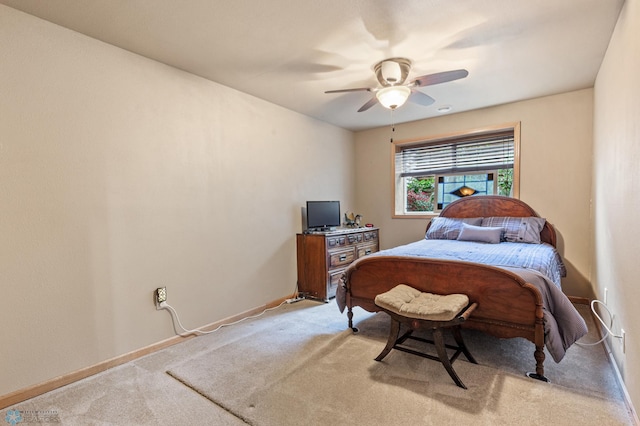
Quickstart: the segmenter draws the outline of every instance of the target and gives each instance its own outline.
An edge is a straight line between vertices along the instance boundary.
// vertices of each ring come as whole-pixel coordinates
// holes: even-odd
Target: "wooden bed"
[[[344,273],[342,287],[342,299],[348,310],[349,327],[353,328],[353,307],[359,306],[368,311],[375,312],[380,310],[374,303],[374,297],[402,283],[423,291],[440,294],[462,293],[468,295],[471,302],[479,303],[473,315],[464,323],[464,327],[481,331],[502,338],[524,337],[535,345],[534,357],[536,364],[535,373],[527,373],[530,377],[547,381],[544,375],[545,339],[543,316],[543,303],[541,293],[536,287],[510,271],[491,266],[461,261],[399,256],[369,256],[354,262]],[[517,199],[498,196],[472,196],[455,201],[442,210],[440,217],[461,218],[502,216],[517,217],[540,216],[525,203]],[[554,228],[547,222],[541,232],[541,241],[556,246],[556,236]]]

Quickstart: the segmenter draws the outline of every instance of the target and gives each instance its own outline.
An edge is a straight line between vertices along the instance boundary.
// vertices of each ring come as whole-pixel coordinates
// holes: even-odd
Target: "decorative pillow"
[[[463,223],[479,226],[482,222],[482,217],[474,218],[457,218],[435,217],[431,219],[431,224],[425,236],[426,239],[441,239],[456,240],[460,232]]]
[[[504,229],[500,227],[486,227],[463,224],[457,240],[462,241],[468,241],[481,242],[493,244],[497,244],[501,242],[501,237]]]
[[[536,217],[485,217],[482,222],[482,226],[493,227],[502,227],[504,230],[504,240],[510,242],[532,243],[537,244],[541,243],[540,237],[540,233],[543,228],[546,221],[544,218]]]

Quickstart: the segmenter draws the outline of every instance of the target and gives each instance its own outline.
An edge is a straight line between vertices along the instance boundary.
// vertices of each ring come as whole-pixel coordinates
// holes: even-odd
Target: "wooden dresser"
[[[297,276],[298,292],[305,297],[328,301],[335,296],[343,272],[352,262],[361,257],[379,250],[379,228],[356,228],[354,229],[343,229],[331,232],[300,234],[296,235],[297,257]]]

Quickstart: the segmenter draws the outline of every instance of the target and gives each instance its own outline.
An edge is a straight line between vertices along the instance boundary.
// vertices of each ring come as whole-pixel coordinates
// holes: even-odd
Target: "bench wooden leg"
[[[465,356],[469,362],[474,364],[478,364],[475,359],[468,350],[463,340],[459,326],[457,326],[452,328],[452,333],[457,344],[459,348]]]
[[[374,359],[377,361],[381,361],[394,347],[397,341],[399,333],[400,327],[400,322],[395,320],[392,317],[391,320],[390,331],[387,343],[385,347],[381,353]]]
[[[467,389],[453,368],[446,351],[442,332],[442,328],[438,327],[433,329],[433,337],[435,346],[440,360],[451,377],[458,386],[464,389]]]

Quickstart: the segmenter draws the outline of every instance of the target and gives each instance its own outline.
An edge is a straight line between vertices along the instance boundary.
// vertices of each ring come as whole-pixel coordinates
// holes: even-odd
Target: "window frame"
[[[502,132],[513,132],[514,156],[513,173],[512,194],[512,198],[519,199],[520,193],[520,122],[508,123],[463,131],[420,138],[395,141],[391,142],[391,184],[392,188],[391,201],[391,214],[392,218],[428,219],[439,215],[439,211],[427,212],[405,212],[406,193],[406,188],[399,173],[396,169],[396,153],[402,150],[412,146],[434,143],[438,143],[457,142],[475,138],[485,135]]]

